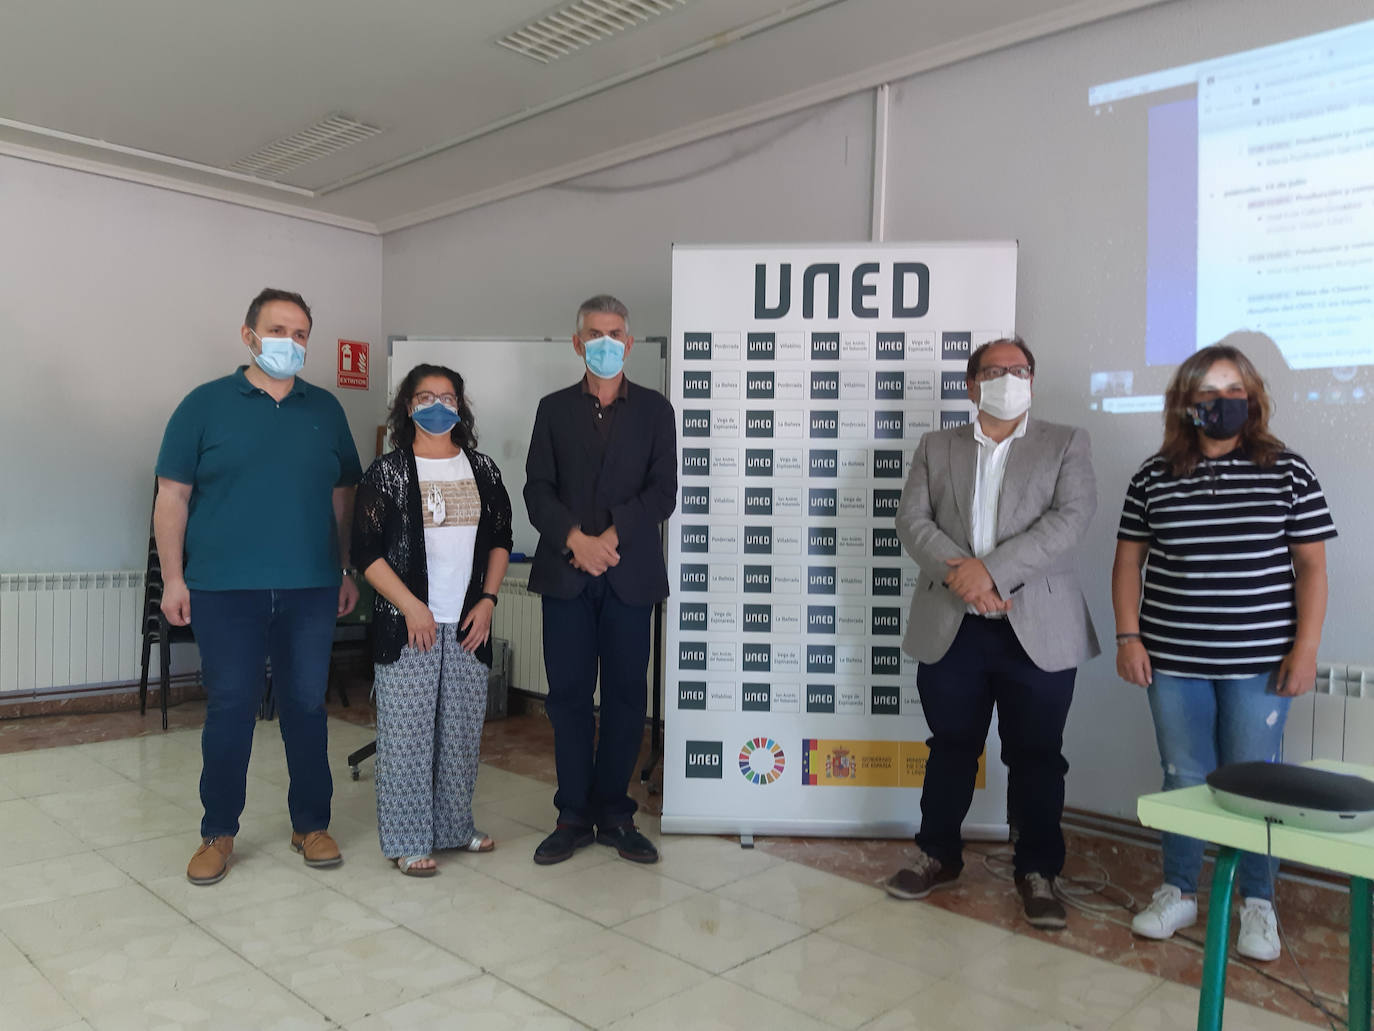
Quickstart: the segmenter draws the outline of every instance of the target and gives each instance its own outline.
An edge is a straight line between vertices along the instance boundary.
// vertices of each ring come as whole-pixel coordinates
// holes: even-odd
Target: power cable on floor
[[[1092,877],[1057,877],[1054,884],[1055,895],[1067,906],[1092,917],[1131,930],[1131,924],[1112,915],[1119,909],[1133,915],[1141,911],[1141,905],[1131,892],[1113,882],[1105,866],[1099,861],[1081,853],[1069,852],[1071,856],[1095,869]],[[1293,983],[1239,957],[1228,955],[1228,963],[1251,971],[1265,979],[1286,988],[1305,1003],[1321,1012],[1334,1031],[1339,1027],[1348,1028],[1347,1021],[1332,1013],[1323,1002],[1348,1007],[1348,1000],[1314,989],[1289,945],[1279,922],[1280,937],[1302,976],[1303,986]],[[981,856],[984,867],[995,879],[1014,882],[1013,853],[1008,847],[987,851],[969,846],[970,850]],[[1181,933],[1163,940],[1205,955],[1205,942]],[[1095,895],[1103,901],[1090,901]]]

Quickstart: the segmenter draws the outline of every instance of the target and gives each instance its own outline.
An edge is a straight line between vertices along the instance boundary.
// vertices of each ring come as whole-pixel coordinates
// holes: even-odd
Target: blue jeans
[[[1155,673],[1148,692],[1164,774],[1163,787],[1168,790],[1198,785],[1218,766],[1241,761],[1279,761],[1290,698],[1275,694],[1276,671],[1244,679],[1205,680]],[[1196,893],[1205,847],[1201,840],[1166,832],[1162,837],[1164,881],[1187,894]],[[1253,853],[1242,853],[1237,870],[1241,896],[1272,900],[1278,862]]]
[[[329,827],[332,780],[328,764],[325,698],[338,602],[337,587],[278,590],[191,591],[192,624],[199,647],[208,702],[202,737],[203,768],[199,787],[204,813],[201,828],[202,837],[236,835],[245,801],[246,779],[258,709],[264,693],[266,662],[271,660],[274,693],[289,771],[288,809],[294,831],[304,833]]]
[[[546,710],[554,729],[557,790],[553,801],[560,814],[559,822],[581,827],[613,828],[631,824],[638,805],[627,793],[643,740],[647,702],[647,671],[650,652],[651,605],[629,605],[621,601],[604,577],[590,578],[579,596],[567,600],[544,596],[542,600],[544,661],[549,683]],[[600,674],[600,732],[592,703]]]

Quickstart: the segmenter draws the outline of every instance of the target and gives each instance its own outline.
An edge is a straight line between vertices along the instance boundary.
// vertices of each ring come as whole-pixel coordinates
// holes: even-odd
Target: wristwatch
[[[479,596],[479,600],[483,599],[490,600],[494,607],[499,604],[499,600],[496,594],[484,592]]]

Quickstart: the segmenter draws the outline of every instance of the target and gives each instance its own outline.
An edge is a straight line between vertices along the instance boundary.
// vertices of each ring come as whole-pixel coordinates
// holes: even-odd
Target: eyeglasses
[[[1009,366],[991,365],[980,368],[973,378],[980,383],[1000,378],[1005,375],[1011,375],[1019,379],[1027,380],[1033,377],[1033,369],[1028,365],[1021,365]]]
[[[413,402],[418,407],[425,407],[437,401],[444,406],[456,409],[458,405],[458,398],[452,393],[435,394],[428,391],[418,391],[413,396]]]

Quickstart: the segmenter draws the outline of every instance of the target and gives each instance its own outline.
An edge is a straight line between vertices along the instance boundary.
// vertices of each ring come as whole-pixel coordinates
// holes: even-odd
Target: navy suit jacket
[[[668,597],[669,588],[659,528],[677,506],[677,480],[675,420],[671,404],[657,391],[627,382],[628,394],[617,409],[602,461],[598,462],[597,434],[580,382],[543,397],[538,406],[526,465],[527,481],[523,492],[531,523],[540,535],[529,578],[530,591],[567,600],[581,593],[591,576],[573,567],[563,555],[569,531],[580,523],[578,515],[593,505],[609,510],[618,535],[620,562],[603,574],[619,599],[627,604],[651,605]]]

